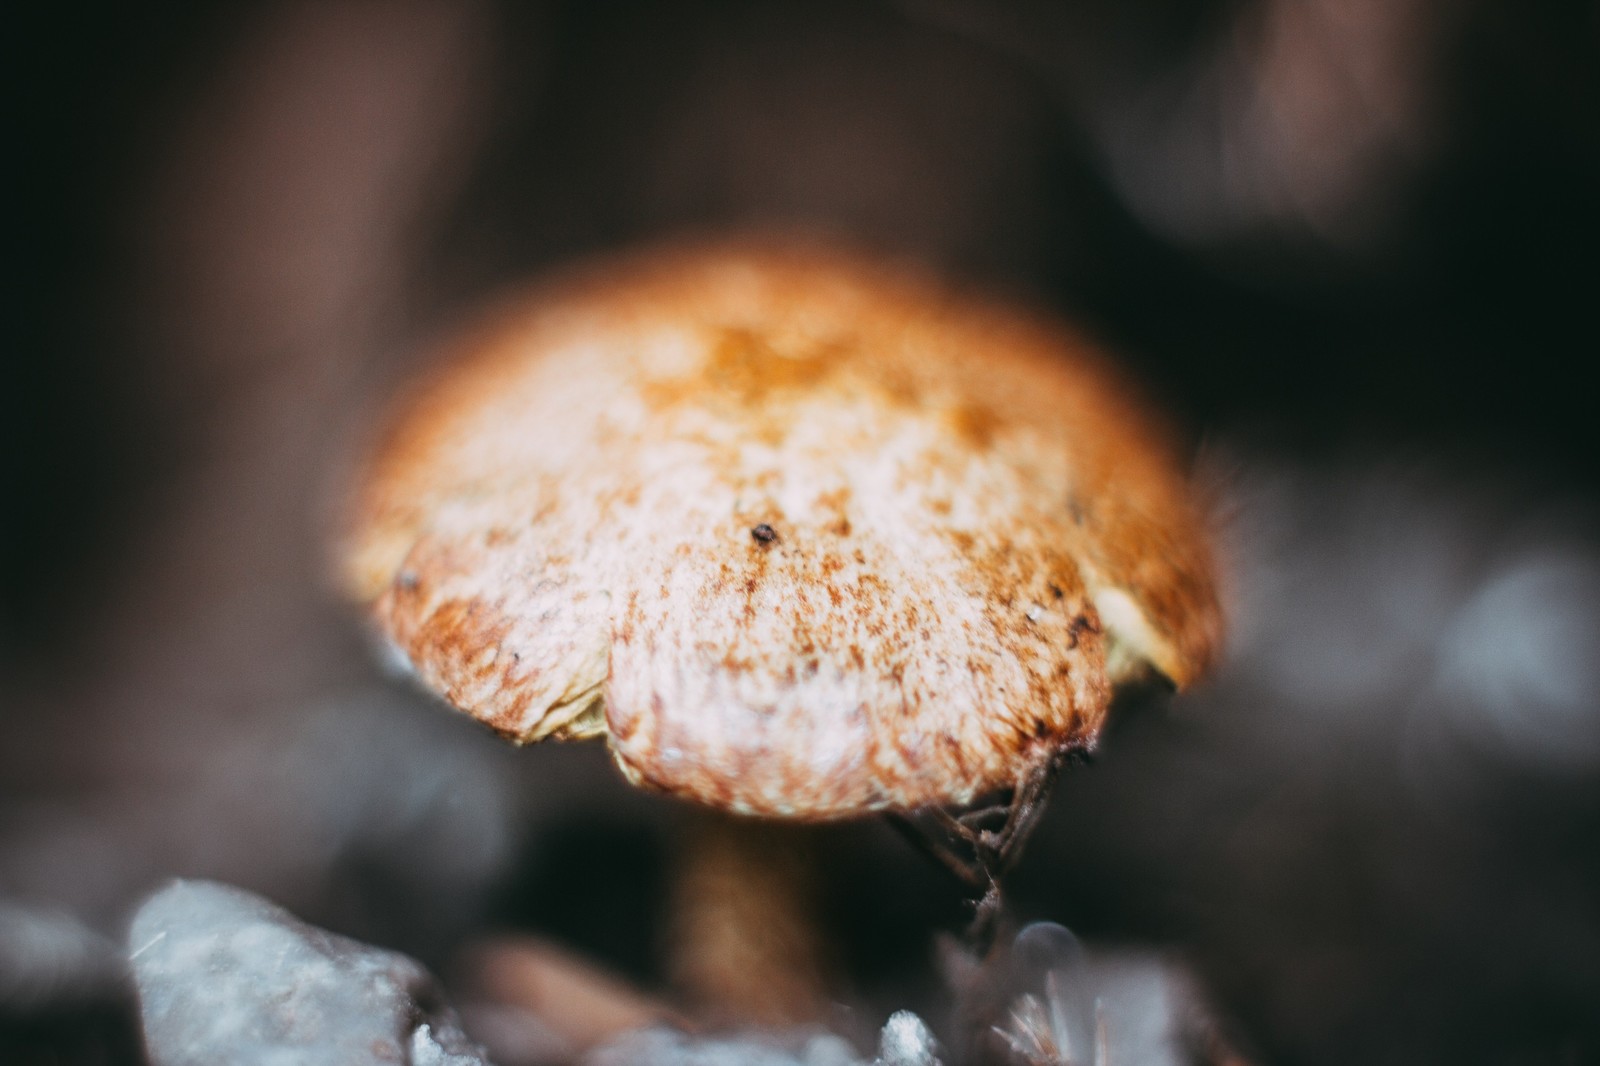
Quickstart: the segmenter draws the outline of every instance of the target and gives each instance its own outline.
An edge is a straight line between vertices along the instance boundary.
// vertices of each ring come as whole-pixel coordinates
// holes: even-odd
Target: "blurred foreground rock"
[[[134,1021],[131,983],[125,979],[125,956],[118,946],[63,910],[0,896],[0,1064],[63,1063],[108,1066],[142,1063]]]
[[[147,1048],[155,1066],[207,1066],[224,1062],[240,1066],[350,1066],[403,1063],[419,1066],[487,1066],[488,1061],[460,1028],[430,975],[414,960],[316,929],[251,893],[211,882],[178,880],[146,901],[134,918],[129,943]]]
[[[18,1013],[45,1006],[85,1003],[116,997],[123,971],[120,957],[111,944],[67,913],[0,898],[0,1011]]]
[[[879,1054],[870,1064],[859,1058],[849,1043],[838,1036],[813,1027],[783,1033],[754,1031],[742,1034],[699,1037],[660,1027],[631,1033],[592,1053],[584,1061],[584,1066],[942,1066],[935,1039],[921,1019],[909,1010],[893,1014],[881,1032]]]

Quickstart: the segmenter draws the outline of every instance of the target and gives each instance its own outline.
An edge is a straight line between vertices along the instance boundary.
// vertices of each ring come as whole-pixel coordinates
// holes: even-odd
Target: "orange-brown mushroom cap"
[[[622,260],[541,291],[495,320],[403,404],[367,471],[346,547],[347,583],[429,687],[515,741],[604,736],[622,770],[634,782],[736,812],[818,819],[973,800],[1065,749],[1093,744],[1116,680],[1143,662],[1183,686],[1212,659],[1220,628],[1208,544],[1164,434],[1102,357],[1062,328],[875,263],[809,250],[723,247],[659,251]]]

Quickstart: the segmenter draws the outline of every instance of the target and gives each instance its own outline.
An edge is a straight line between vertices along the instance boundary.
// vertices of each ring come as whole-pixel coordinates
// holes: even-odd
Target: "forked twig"
[[[985,882],[969,862],[958,855],[943,842],[906,815],[896,812],[887,812],[886,820],[903,838],[922,854],[943,867],[964,884],[975,890],[985,887]]]
[[[909,814],[889,813],[888,821],[912,846],[944,868],[976,895],[974,919],[966,932],[968,941],[984,947],[992,940],[1003,907],[999,878],[1014,866],[1043,817],[1054,781],[1065,759],[1058,755],[1030,766],[1017,781],[1004,801],[956,814],[943,807],[930,807],[918,812],[926,821]],[[1004,815],[998,830],[983,826]],[[960,853],[963,845],[971,857]]]

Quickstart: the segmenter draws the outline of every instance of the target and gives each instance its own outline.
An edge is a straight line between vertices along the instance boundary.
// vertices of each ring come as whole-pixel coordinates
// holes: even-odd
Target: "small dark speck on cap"
[[[778,535],[775,529],[767,523],[761,523],[751,528],[751,537],[760,544],[769,544],[776,540]]]

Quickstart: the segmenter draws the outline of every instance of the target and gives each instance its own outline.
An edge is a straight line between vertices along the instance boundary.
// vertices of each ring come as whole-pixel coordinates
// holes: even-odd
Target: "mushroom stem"
[[[807,828],[694,811],[685,826],[682,856],[673,887],[668,933],[670,974],[691,1010],[715,1024],[783,1026],[821,1020],[828,1011],[825,952],[815,913],[814,838]]]

